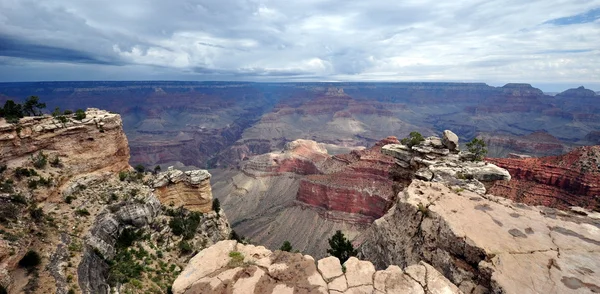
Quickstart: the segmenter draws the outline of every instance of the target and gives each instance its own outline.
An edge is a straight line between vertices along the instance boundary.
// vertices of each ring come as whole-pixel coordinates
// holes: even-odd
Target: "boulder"
[[[459,145],[459,139],[457,135],[451,131],[449,130],[444,130],[442,140],[443,145],[451,151],[455,151],[458,149]]]

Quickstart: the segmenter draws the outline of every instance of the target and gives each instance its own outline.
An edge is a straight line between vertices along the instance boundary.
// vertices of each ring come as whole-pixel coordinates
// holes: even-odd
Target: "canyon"
[[[158,164],[165,168],[170,165],[209,168],[224,168],[237,167],[239,163],[249,156],[281,150],[286,143],[301,138],[329,144],[328,150],[333,154],[349,152],[350,148],[371,146],[382,138],[392,135],[404,137],[411,131],[418,131],[427,136],[450,128],[466,141],[478,136],[489,138],[490,157],[503,157],[510,153],[523,153],[536,156],[559,155],[576,146],[597,144],[596,132],[600,129],[597,103],[599,95],[586,88],[570,89],[554,96],[546,95],[540,90],[527,84],[508,84],[501,87],[495,87],[480,83],[258,83],[236,82],[68,82],[0,83],[0,104],[9,99],[21,101],[30,95],[37,95],[48,104],[49,109],[57,108],[74,110],[84,106],[101,108],[121,114],[131,149],[131,163],[153,167]]]
[[[0,84],[1,100],[37,93],[51,105],[73,110],[84,104],[110,108],[111,112],[88,107],[83,121],[68,115],[65,123],[53,116],[24,117],[17,126],[0,120],[0,164],[4,164],[0,209],[19,213],[0,219],[0,284],[11,291],[66,293],[74,288],[86,293],[107,293],[111,290],[157,292],[171,290],[178,293],[210,293],[227,289],[280,293],[300,289],[330,293],[393,293],[397,291],[447,291],[451,293],[513,293],[598,291],[600,206],[600,151],[596,145],[600,121],[596,119],[598,94],[581,87],[550,96],[527,84],[508,84],[500,88],[481,84],[439,83],[299,83],[273,84],[222,82],[79,82],[63,83]],[[327,239],[340,229],[359,251],[359,256],[344,263],[326,257]],[[144,253],[142,263],[153,269],[126,281],[115,264]],[[476,135],[488,142],[489,157],[478,163],[463,145]],[[30,248],[40,253],[43,270],[31,271],[17,265]],[[415,130],[426,136],[413,146],[397,139]],[[151,169],[157,164],[164,173],[134,172],[129,164],[140,163]],[[42,155],[61,163],[36,169],[34,162]],[[287,240],[301,253],[276,251]],[[336,275],[326,275],[322,263],[332,263]],[[242,253],[242,264],[231,264],[231,254]],[[244,239],[229,242],[231,228]],[[219,199],[222,207],[215,210],[214,199]],[[125,248],[123,238],[135,239]],[[192,232],[185,232],[189,222],[194,223]],[[217,261],[215,268],[202,268]],[[354,282],[363,273],[363,282]]]

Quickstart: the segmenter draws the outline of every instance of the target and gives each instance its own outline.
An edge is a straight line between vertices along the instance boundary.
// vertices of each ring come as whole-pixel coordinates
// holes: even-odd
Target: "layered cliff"
[[[210,181],[211,174],[204,170],[179,171],[170,166],[167,172],[161,173],[155,179],[153,185],[156,194],[161,203],[176,207],[183,207],[191,211],[197,211],[205,213],[212,210],[212,195]]]
[[[49,116],[22,118],[18,124],[8,124],[0,118],[0,150],[3,162],[10,166],[19,164],[19,159],[24,158],[39,151],[45,151],[51,156],[58,156],[63,163],[69,167],[69,172],[76,174],[82,174],[97,171],[109,171],[113,172],[122,170],[128,167],[129,153],[128,141],[123,130],[123,125],[120,115],[101,110],[90,108],[85,112],[86,116],[81,120],[74,119],[74,115],[64,117],[65,121]]]
[[[352,239],[366,228],[373,220],[384,214],[391,204],[394,193],[394,183],[389,179],[388,170],[393,164],[393,158],[380,154],[380,149],[384,144],[398,142],[396,138],[386,138],[371,148],[332,156],[327,153],[326,145],[307,140],[297,140],[287,144],[284,150],[251,157],[242,163],[240,171],[229,171],[215,179],[214,186],[215,196],[219,198],[231,221],[233,227],[240,235],[251,236],[252,240],[273,249],[279,247],[286,240],[304,252],[319,257],[324,256],[327,246],[326,239],[337,230],[342,230]]]
[[[373,262],[377,268],[384,268],[391,264],[405,266],[423,261],[429,263],[466,293],[548,293],[595,292],[599,290],[600,270],[600,235],[597,229],[600,224],[600,215],[583,211],[573,212],[563,212],[548,208],[527,206],[499,197],[478,194],[467,190],[452,189],[443,184],[416,180],[400,194],[394,207],[383,217],[375,221],[372,227],[362,238],[359,256]]]
[[[341,218],[342,220],[369,223],[383,215],[392,204],[394,193],[394,182],[390,179],[389,170],[394,164],[393,157],[381,155],[381,148],[387,144],[399,143],[395,137],[389,137],[376,143],[372,148],[353,151],[348,154],[335,155],[324,161],[321,174],[313,174],[301,179],[296,199],[301,203],[320,208],[327,212],[325,217],[335,217],[327,213],[336,211],[345,213],[352,217]]]
[[[303,293],[412,293],[461,293],[459,289],[428,264],[421,263],[407,267],[403,270],[397,266],[391,266],[384,270],[376,271],[374,265],[367,261],[361,261],[353,257],[341,265],[337,258],[329,257],[317,260],[308,255],[278,251],[272,252],[261,246],[245,245],[231,241],[222,241],[198,253],[173,283],[173,294],[228,293],[266,293],[280,294]]]
[[[492,187],[490,192],[496,195],[506,197],[515,201],[533,205],[541,205],[563,209],[567,209],[571,206],[577,206],[600,211],[600,146],[587,146],[577,148],[565,155],[536,158],[524,158],[520,159],[510,158],[491,158],[487,160],[509,170],[513,178],[510,182],[499,182]]]
[[[228,238],[230,231],[224,212],[212,212],[209,179],[210,175],[204,170],[190,171],[174,177],[172,170],[155,178],[150,174],[134,172],[128,164],[129,151],[119,115],[95,109],[87,109],[85,118],[81,120],[69,115],[56,117],[26,117],[14,126],[0,121],[0,145],[2,153],[0,159],[0,289],[13,293],[71,293],[79,289],[84,293],[107,293],[117,291],[165,292],[192,254],[220,240]],[[159,189],[169,192],[162,198],[156,195],[148,184],[157,181]],[[173,199],[181,200],[181,207],[169,206]],[[201,211],[191,211],[183,207],[187,205]]]

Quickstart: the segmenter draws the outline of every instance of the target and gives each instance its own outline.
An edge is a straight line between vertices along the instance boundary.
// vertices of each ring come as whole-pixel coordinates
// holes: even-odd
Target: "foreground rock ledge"
[[[467,190],[451,189],[442,184],[416,180],[400,194],[396,203],[385,216],[375,221],[372,228],[365,234],[360,250],[360,256],[373,262],[380,269],[394,263],[401,266],[422,261],[429,262],[466,293],[587,293],[600,291],[600,216],[596,213],[586,212],[580,208],[576,214],[543,207],[532,207],[490,195],[480,195]]]
[[[311,256],[279,251],[272,252],[261,246],[245,245],[232,240],[220,242],[202,251],[192,258],[187,266],[174,283],[172,289],[174,294],[227,293],[271,293],[275,294],[310,293],[455,293],[463,293],[431,266],[423,262],[408,267],[403,271],[397,266],[390,266],[386,270],[376,271],[372,263],[352,257],[344,263],[345,273],[337,257],[327,257],[316,262]]]

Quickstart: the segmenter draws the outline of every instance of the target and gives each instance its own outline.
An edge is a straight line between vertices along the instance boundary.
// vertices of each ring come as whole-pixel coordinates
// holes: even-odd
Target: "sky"
[[[0,82],[26,81],[97,80],[198,80],[291,81],[432,81],[485,82],[491,85],[501,85],[511,82],[530,83],[546,91],[559,91],[581,85],[600,92],[600,0],[483,0],[420,0],[398,1],[306,0],[290,1],[214,0],[0,0]]]

